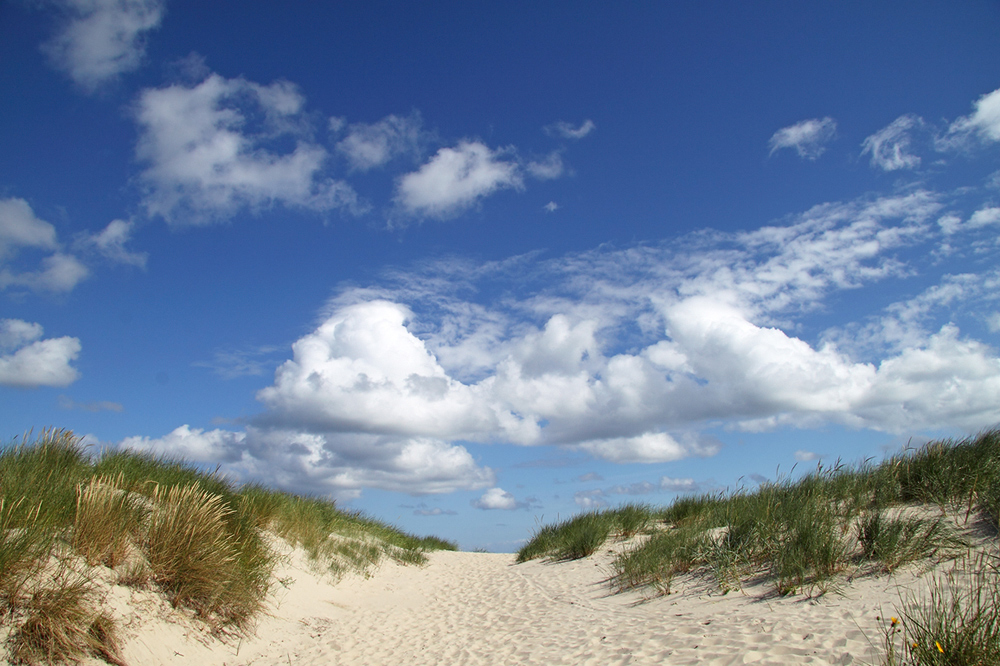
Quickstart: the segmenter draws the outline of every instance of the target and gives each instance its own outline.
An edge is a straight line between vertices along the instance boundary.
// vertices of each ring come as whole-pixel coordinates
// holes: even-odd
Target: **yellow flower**
[[[940,642],[936,641],[935,640],[935,645],[940,653],[944,654],[944,650],[941,645]]]
[[[899,622],[898,618],[894,617],[891,617],[891,626],[895,627],[894,626]]]

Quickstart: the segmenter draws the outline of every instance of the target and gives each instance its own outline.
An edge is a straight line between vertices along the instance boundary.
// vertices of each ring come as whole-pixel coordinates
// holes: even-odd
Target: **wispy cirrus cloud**
[[[544,128],[547,133],[551,135],[567,139],[577,140],[585,137],[596,129],[596,125],[591,119],[587,119],[577,126],[565,121],[558,121]]]
[[[862,155],[869,154],[871,166],[886,171],[891,171],[916,168],[921,164],[921,158],[912,152],[912,131],[925,127],[925,123],[919,116],[908,114],[898,118],[885,128],[866,138],[862,145]]]

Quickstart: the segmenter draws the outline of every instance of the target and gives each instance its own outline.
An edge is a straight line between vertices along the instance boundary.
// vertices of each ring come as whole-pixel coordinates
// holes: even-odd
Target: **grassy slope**
[[[255,485],[237,487],[216,474],[207,474],[183,463],[130,452],[109,452],[92,460],[69,431],[49,430],[33,441],[16,441],[0,451],[0,616],[12,629],[7,646],[12,660],[31,664],[70,661],[92,654],[118,664],[119,645],[114,621],[103,609],[87,573],[89,566],[109,567],[120,584],[155,587],[175,606],[190,609],[217,630],[246,631],[262,609],[272,584],[276,556],[269,544],[268,532],[304,549],[335,576],[351,571],[367,573],[385,557],[403,563],[423,564],[427,550],[455,549],[455,545],[433,537],[419,539],[364,515],[339,511],[331,500],[296,496]]]
[[[536,558],[559,560],[586,557],[611,538],[643,533],[647,536],[615,558],[610,584],[620,591],[642,588],[669,595],[674,576],[694,571],[711,576],[723,592],[749,581],[768,580],[781,595],[798,591],[825,592],[846,572],[861,573],[889,572],[912,561],[954,559],[960,563],[938,581],[930,599],[909,605],[885,630],[886,664],[1000,664],[1000,558],[995,548],[975,549],[955,526],[984,523],[995,537],[1000,519],[1000,430],[994,429],[962,441],[939,441],[897,455],[877,465],[821,467],[799,479],[765,483],[756,489],[680,498],[665,508],[635,505],[581,515],[561,523],[542,527],[517,555],[519,563]],[[954,586],[957,577],[967,582]]]

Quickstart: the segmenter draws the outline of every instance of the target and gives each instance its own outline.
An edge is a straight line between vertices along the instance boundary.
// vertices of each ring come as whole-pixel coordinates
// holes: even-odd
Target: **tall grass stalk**
[[[922,596],[911,596],[899,612],[902,632],[885,634],[886,651],[884,662],[888,666],[900,663],[916,666],[977,666],[1000,663],[1000,576],[996,555],[982,553],[962,561],[946,573],[934,575],[929,592]]]
[[[145,519],[149,510],[136,496],[123,488],[123,480],[120,474],[115,479],[102,476],[92,478],[85,484],[79,485],[77,489],[77,507],[71,542],[73,547],[92,565],[101,564],[112,568],[123,562],[138,539]]]

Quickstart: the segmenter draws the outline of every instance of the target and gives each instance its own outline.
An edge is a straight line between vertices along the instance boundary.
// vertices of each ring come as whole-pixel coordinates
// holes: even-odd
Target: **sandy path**
[[[172,635],[167,646],[161,645],[162,631],[151,626],[132,639],[125,655],[131,664],[223,664],[227,666],[310,665],[537,664],[850,664],[875,663],[868,637],[878,640],[876,616],[898,598],[897,583],[887,578],[868,580],[847,589],[847,596],[830,595],[811,601],[802,597],[766,600],[737,593],[711,595],[690,591],[638,604],[636,595],[611,595],[603,584],[609,555],[557,565],[534,562],[514,566],[512,555],[440,552],[432,554],[425,568],[384,565],[371,579],[355,578],[333,585],[309,571],[299,553],[281,575],[296,579],[277,598],[273,616],[262,621],[255,638],[224,645],[199,637],[194,629]]]

